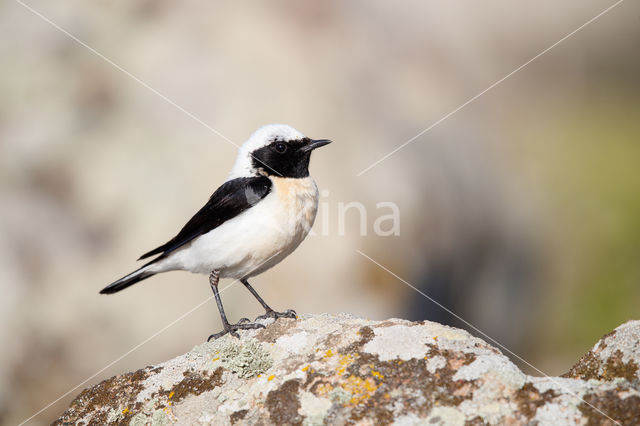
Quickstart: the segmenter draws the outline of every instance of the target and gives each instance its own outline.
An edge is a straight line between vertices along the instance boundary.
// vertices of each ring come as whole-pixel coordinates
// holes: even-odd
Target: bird
[[[268,305],[250,284],[248,279],[264,272],[279,263],[296,249],[308,234],[315,220],[318,206],[319,192],[316,184],[309,174],[310,157],[313,150],[331,143],[330,139],[311,139],[287,124],[268,124],[257,129],[239,148],[236,160],[226,181],[214,191],[207,202],[182,228],[176,235],[164,244],[142,255],[138,260],[155,257],[133,272],[117,280],[101,290],[100,294],[113,294],[159,273],[180,270],[209,275],[209,283],[214,295],[222,322],[223,331],[209,335],[208,342],[227,334],[238,337],[238,330],[265,328],[258,320],[269,318],[296,318],[296,312],[290,309],[279,313]],[[218,288],[219,281],[222,277],[240,281],[265,309],[265,313],[252,322],[245,317],[233,325],[227,319]]]

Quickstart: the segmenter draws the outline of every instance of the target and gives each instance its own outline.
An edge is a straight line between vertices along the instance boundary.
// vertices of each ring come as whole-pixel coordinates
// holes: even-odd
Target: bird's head
[[[303,178],[309,175],[308,169],[311,151],[332,141],[324,139],[315,140],[309,138],[290,126],[279,124],[270,124],[260,128],[241,146],[234,166],[231,173],[231,178],[261,175],[294,178]]]

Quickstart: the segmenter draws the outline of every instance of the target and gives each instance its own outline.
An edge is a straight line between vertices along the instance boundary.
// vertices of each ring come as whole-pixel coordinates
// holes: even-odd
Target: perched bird
[[[243,317],[237,324],[230,324],[226,317],[218,289],[219,278],[239,279],[264,308],[267,313],[255,319],[288,317],[295,318],[295,311],[276,312],[263,300],[249,283],[248,278],[255,276],[276,265],[295,250],[307,235],[316,217],[318,202],[318,189],[308,170],[311,152],[315,149],[330,143],[327,139],[310,139],[288,125],[271,124],[261,127],[241,146],[230,176],[211,196],[208,201],[186,224],[174,238],[141,256],[138,261],[158,254],[153,260],[101,290],[101,294],[115,293],[158,273],[176,270],[182,270],[209,275],[210,285],[213,291],[224,328],[221,332],[210,335],[208,341],[228,333],[238,338],[237,330],[265,327]]]

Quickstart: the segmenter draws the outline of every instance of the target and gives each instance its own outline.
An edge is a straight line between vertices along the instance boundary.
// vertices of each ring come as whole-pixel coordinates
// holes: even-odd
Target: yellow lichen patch
[[[173,390],[168,396],[169,400],[170,399],[174,396],[175,392]]]
[[[216,357],[212,359],[212,362],[214,362],[220,359],[220,357]]]
[[[324,396],[330,393],[334,389],[332,385],[328,383],[321,383],[317,385],[316,390],[316,395],[319,396]]]
[[[384,379],[384,375],[377,371],[373,370],[372,369],[371,373],[373,376],[379,379]]]
[[[266,379],[269,381],[273,380],[275,377],[275,375],[271,375]]]
[[[305,372],[309,369],[310,365],[308,365],[304,367],[301,369],[303,372]]]
[[[130,411],[129,408],[124,408],[126,409],[122,410],[122,414],[126,414]]]
[[[328,349],[325,354],[324,357],[327,358],[332,357],[334,354],[331,349]]]
[[[345,373],[347,368],[353,361],[354,360],[352,355],[350,354],[346,354],[348,355],[342,355],[340,358],[338,363],[339,365],[338,369],[336,370],[337,374],[341,375]]]
[[[350,404],[357,404],[371,397],[379,387],[374,380],[370,378],[364,379],[351,375],[342,386],[345,391],[351,393],[352,397],[349,401]]]

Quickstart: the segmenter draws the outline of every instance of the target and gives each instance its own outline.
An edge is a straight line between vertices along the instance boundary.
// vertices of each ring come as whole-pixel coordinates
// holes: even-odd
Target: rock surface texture
[[[188,353],[161,364],[111,378],[83,391],[59,419],[56,424],[101,424],[112,423],[133,425],[200,424],[393,424],[402,425],[425,424],[640,424],[640,321],[627,322],[603,338],[563,377],[534,377],[524,374],[496,348],[462,330],[430,322],[416,323],[395,319],[379,322],[346,316],[306,315],[296,320],[282,319],[264,329],[241,332],[241,339],[226,336],[216,341],[199,345]]]

